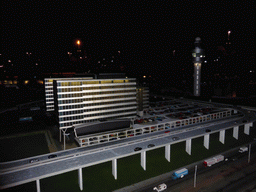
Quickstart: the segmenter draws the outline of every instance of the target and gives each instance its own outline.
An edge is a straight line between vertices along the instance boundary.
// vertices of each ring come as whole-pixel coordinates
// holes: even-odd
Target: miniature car
[[[38,159],[31,159],[29,162],[31,163],[38,162],[40,160]]]
[[[141,147],[137,147],[133,150],[136,151],[140,151],[142,148]]]
[[[179,137],[173,137],[172,140],[174,141],[179,140]]]
[[[51,155],[49,155],[48,158],[49,159],[57,157],[57,155],[53,154]]]
[[[167,186],[164,182],[162,185],[161,183],[158,187],[154,187],[153,190],[156,190],[158,192],[165,191],[163,190],[167,189]]]
[[[156,145],[152,144],[150,144],[149,143],[148,148],[154,147]]]

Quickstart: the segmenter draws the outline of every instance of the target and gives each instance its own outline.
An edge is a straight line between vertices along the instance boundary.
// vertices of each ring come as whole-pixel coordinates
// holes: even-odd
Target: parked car
[[[159,185],[157,186],[159,187],[154,187],[153,190],[156,190],[158,192],[165,191],[163,190],[167,189],[167,185],[164,183]]]
[[[31,159],[29,162],[31,163],[38,162],[40,160],[38,159]]]
[[[152,144],[150,144],[149,143],[148,148],[154,147],[156,145]]]
[[[173,137],[172,140],[174,141],[179,140],[179,137]]]
[[[48,158],[48,159],[55,158],[58,156],[55,154],[51,154],[53,155],[49,155]]]
[[[246,146],[242,147],[239,149],[239,153],[243,153],[247,151],[248,151],[248,147],[244,147]]]
[[[141,147],[137,147],[133,150],[136,151],[140,151],[142,148]]]

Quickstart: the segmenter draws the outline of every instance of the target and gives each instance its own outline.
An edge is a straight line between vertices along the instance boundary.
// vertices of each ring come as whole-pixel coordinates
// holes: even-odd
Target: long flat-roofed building
[[[70,128],[74,125],[92,122],[100,120],[119,118],[131,118],[135,117],[137,113],[136,90],[136,79],[134,78],[101,79],[83,78],[75,78],[53,79],[49,78],[45,79],[46,93],[46,106],[47,110],[54,110],[57,115],[60,129]]]

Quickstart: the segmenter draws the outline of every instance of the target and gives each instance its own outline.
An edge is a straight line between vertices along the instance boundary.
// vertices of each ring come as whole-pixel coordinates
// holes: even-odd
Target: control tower
[[[204,56],[205,58],[204,51],[200,46],[201,40],[200,36],[195,39],[195,49],[193,49],[192,54],[194,66],[194,96],[200,96],[200,90],[201,72],[201,67],[203,60]]]

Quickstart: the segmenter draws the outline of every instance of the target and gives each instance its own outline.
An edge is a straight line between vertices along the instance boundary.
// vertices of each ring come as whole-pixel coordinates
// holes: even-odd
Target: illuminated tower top
[[[204,56],[205,58],[204,51],[201,47],[201,39],[202,38],[198,37],[196,38],[195,39],[195,44],[194,42],[195,46],[195,49],[192,51],[193,63],[202,63],[203,61]]]

